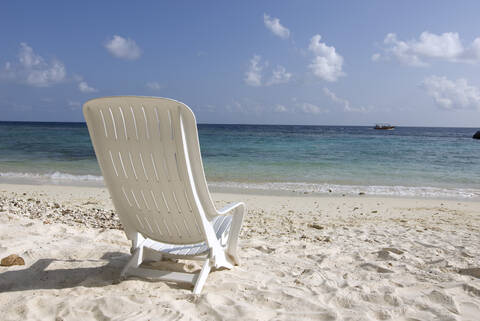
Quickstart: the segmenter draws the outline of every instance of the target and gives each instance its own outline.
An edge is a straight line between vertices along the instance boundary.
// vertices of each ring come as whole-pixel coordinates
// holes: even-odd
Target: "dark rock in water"
[[[476,132],[473,136],[474,139],[480,139],[480,130]]]

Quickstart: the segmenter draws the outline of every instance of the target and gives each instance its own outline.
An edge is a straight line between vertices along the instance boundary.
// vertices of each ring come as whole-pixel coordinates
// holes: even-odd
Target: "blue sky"
[[[371,125],[377,122],[414,126],[480,126],[480,23],[478,17],[480,2],[474,1],[225,1],[101,1],[2,1],[0,8],[0,120],[67,121],[82,121],[81,104],[94,97],[117,95],[140,95],[168,97],[183,101],[195,111],[199,123],[219,123],[346,125]]]

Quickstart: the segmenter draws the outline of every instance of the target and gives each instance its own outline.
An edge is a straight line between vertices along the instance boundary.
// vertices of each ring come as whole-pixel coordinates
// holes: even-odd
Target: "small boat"
[[[396,127],[389,124],[376,124],[374,128],[374,129],[383,130],[392,130]]]

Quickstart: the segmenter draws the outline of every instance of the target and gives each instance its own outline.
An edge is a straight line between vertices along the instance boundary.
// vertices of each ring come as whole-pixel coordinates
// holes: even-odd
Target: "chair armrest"
[[[236,203],[231,203],[227,205],[221,209],[216,211],[216,214],[219,215],[226,215],[233,210],[239,207],[245,207],[245,204],[242,202],[238,202]]]
[[[232,220],[229,232],[228,233],[227,245],[226,254],[232,261],[236,265],[240,264],[240,259],[237,253],[237,245],[241,227],[246,209],[245,203],[241,202],[232,203],[219,210],[216,211],[218,216],[221,215],[226,215],[230,213],[232,214]]]

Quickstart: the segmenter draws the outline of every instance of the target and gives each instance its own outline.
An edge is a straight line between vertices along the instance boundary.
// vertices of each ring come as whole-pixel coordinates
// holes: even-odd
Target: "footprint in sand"
[[[256,249],[266,254],[269,254],[275,251],[275,249],[264,245],[259,246],[253,247]]]
[[[440,305],[448,310],[453,313],[457,314],[459,313],[458,308],[456,302],[452,296],[447,294],[442,291],[433,290],[433,291],[428,294],[427,297],[429,300]]]
[[[462,287],[464,291],[472,295],[476,296],[480,298],[480,289],[473,286],[469,284],[462,284]]]
[[[395,260],[400,258],[400,255],[404,253],[404,251],[394,248],[384,248],[379,251],[376,252],[376,255],[377,253],[379,259],[386,260]]]
[[[463,275],[467,275],[480,279],[480,268],[468,268],[466,269],[460,269],[458,273]]]
[[[393,271],[379,266],[374,264],[369,263],[365,263],[360,265],[361,268],[367,271],[381,273],[393,273]]]
[[[396,248],[388,247],[387,248],[383,248],[382,251],[386,251],[391,252],[395,254],[400,255],[404,253],[405,252],[401,250]]]

